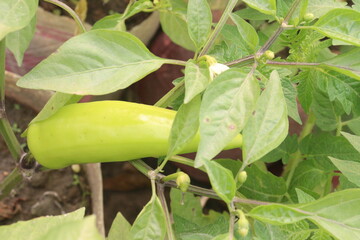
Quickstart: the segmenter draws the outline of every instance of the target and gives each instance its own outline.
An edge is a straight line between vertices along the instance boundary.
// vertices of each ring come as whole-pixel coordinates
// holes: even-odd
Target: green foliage
[[[35,31],[36,20],[36,16],[34,16],[26,26],[14,32],[9,33],[6,38],[6,45],[9,50],[13,53],[17,62],[18,66],[22,66],[23,57],[25,52],[29,46],[32,39],[34,35]]]
[[[160,21],[162,29],[171,39],[175,43],[187,49],[195,51],[195,46],[189,35],[188,31],[187,16],[187,6],[185,2],[181,0],[168,0],[170,7],[160,12]]]
[[[44,239],[63,239],[86,240],[84,239],[95,240],[102,239],[96,231],[95,222],[95,218],[93,217],[84,218],[85,209],[83,208],[66,215],[42,217],[36,218],[29,221],[20,221],[8,226],[0,226],[0,239],[35,240]]]
[[[146,75],[158,69],[166,60],[156,57],[142,44],[140,40],[128,33],[110,30],[95,30],[85,33],[71,39],[61,46],[57,53],[52,55],[34,68],[33,70],[17,82],[18,86],[30,88],[38,88],[80,95],[90,94],[97,95],[104,94],[125,88],[139,80]],[[138,65],[143,66],[138,69]],[[114,55],[115,51],[116,57]]]
[[[235,70],[229,70],[218,76],[209,86],[205,91],[200,111],[200,137],[201,139],[195,161],[196,166],[201,166],[203,162],[211,159],[217,155],[244,127],[251,114],[254,109],[259,93],[259,87],[253,76],[252,72],[246,73],[233,69]]]
[[[287,135],[288,129],[287,108],[286,103],[278,73],[275,70],[271,75],[268,83],[265,89],[259,98],[255,109],[255,113],[250,117],[249,121],[245,127],[243,133],[244,137],[243,156],[243,161],[245,165],[247,165],[256,161],[280,145]]]
[[[253,209],[249,214],[251,216],[261,221],[272,224],[278,224],[280,225],[294,223],[305,219],[309,219],[319,227],[323,228],[334,237],[338,239],[356,239],[360,237],[360,223],[356,219],[359,212],[359,209],[355,207],[359,201],[360,191],[359,189],[351,189],[333,193],[332,193],[321,199],[305,204],[300,204],[293,206],[288,206],[277,204],[273,204],[265,206],[260,206]]]
[[[276,1],[274,0],[244,0],[244,2],[248,4],[251,7],[265,14],[272,15],[274,15],[276,12]]]
[[[204,45],[209,35],[211,30],[212,20],[212,16],[211,12],[210,7],[207,2],[207,0],[189,0],[187,10],[187,23],[189,36],[195,45],[197,50],[201,49]]]
[[[185,85],[185,95],[184,102],[185,104],[189,103],[192,99],[200,93],[204,91],[209,83],[210,83],[210,73],[208,65],[205,63],[197,65],[193,60],[189,60],[186,64],[185,69],[185,79],[184,77]]]
[[[38,0],[21,0],[17,1],[9,0],[5,0],[1,2],[0,13],[1,17],[0,22],[0,41],[8,34],[22,29],[28,25],[32,20],[36,12],[38,4]],[[20,57],[19,55],[16,57]]]
[[[217,1],[197,0],[132,0],[125,12],[109,15],[98,21],[90,31],[70,39],[55,52],[17,82],[22,87],[57,91],[33,122],[45,120],[65,105],[79,101],[83,95],[102,95],[126,88],[167,63],[184,66],[184,76],[174,81],[175,87],[156,104],[178,110],[169,138],[170,146],[165,160],[177,161],[199,168],[208,174],[211,190],[189,185],[188,191],[218,199],[228,207],[228,212],[221,213],[210,210],[205,215],[199,198],[190,193],[171,189],[171,214],[167,210],[160,185],[156,195],[155,184],[161,184],[160,168],[149,174],[147,166],[130,162],[152,178],[153,196],[132,225],[119,213],[113,223],[108,236],[108,240],[165,239],[199,240],[252,239],[328,240],[333,239],[355,240],[360,238],[360,191],[360,109],[360,0],[353,0],[353,6],[347,6],[343,0],[244,0],[239,11],[232,11],[237,0],[230,0],[220,21],[213,23],[211,8]],[[83,217],[83,209],[63,216],[45,217],[0,227],[0,239],[102,239],[95,227],[94,217]],[[34,34],[38,0],[3,0],[0,4],[0,39],[14,55],[19,65]],[[141,12],[160,12],[161,28],[175,44],[194,52],[194,57],[185,61],[161,58],[151,53],[141,41],[126,31],[125,20]],[[242,154],[232,159],[213,159],[236,137],[243,140]],[[195,160],[174,156],[195,139],[198,131],[201,137]],[[243,212],[249,221],[249,234],[245,237],[240,236],[239,231],[228,232],[240,225],[233,220],[237,212]],[[289,135],[289,117],[301,125],[301,135]],[[285,170],[275,175],[266,168],[281,159]],[[241,183],[237,181],[240,171],[248,176]],[[274,52],[275,57],[266,58],[263,53]],[[0,92],[4,92],[3,81],[0,76]],[[339,185],[335,185],[334,176],[339,176]],[[135,149],[141,151],[141,142]],[[4,56],[4,49],[0,50],[0,56]],[[299,102],[306,114],[302,114]]]
[[[149,202],[147,203],[139,214],[135,221],[130,230],[131,240],[147,240],[160,239],[164,239],[166,232],[166,225],[164,213],[159,199],[157,196],[153,195]]]
[[[169,138],[170,146],[167,155],[168,158],[179,153],[194,137],[198,131],[199,125],[198,115],[200,108],[201,100],[200,102],[200,97],[195,97],[192,101],[186,104],[181,105],[176,115],[174,122],[172,126],[171,133]]]
[[[130,233],[131,226],[128,222],[120,212],[118,212],[114,220],[113,221],[108,235],[107,240],[132,240]]]
[[[333,9],[321,17],[314,25],[309,28],[317,31],[331,38],[343,41],[351,44],[356,46],[360,46],[360,16],[359,12],[351,9]]]
[[[277,177],[265,170],[260,168],[257,164],[254,164],[250,167],[246,169],[248,177],[245,183],[240,187],[239,192],[249,199],[254,199],[263,201],[276,202],[280,202],[286,193],[287,189],[284,179],[280,177]]]

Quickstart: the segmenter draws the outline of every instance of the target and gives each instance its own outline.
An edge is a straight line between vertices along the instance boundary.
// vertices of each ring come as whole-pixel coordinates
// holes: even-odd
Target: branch
[[[81,33],[87,32],[86,31],[86,29],[82,21],[79,16],[78,16],[74,10],[64,3],[58,0],[45,0],[43,1],[51,3],[61,8],[69,14],[70,14],[73,19],[74,19],[77,24],[79,28]]]
[[[286,29],[288,23],[291,17],[298,6],[301,2],[303,0],[296,0],[292,5],[289,11],[284,20],[279,27],[275,32],[260,49],[256,54],[256,57],[258,57],[262,56],[265,52],[265,51],[269,49],[270,47],[276,40],[280,35],[284,29]]]
[[[199,56],[203,56],[204,55],[209,51],[217,37],[220,32],[227,21],[230,15],[238,1],[239,0],[229,0],[229,1],[219,21],[216,25],[215,28],[208,39],[200,53]]]

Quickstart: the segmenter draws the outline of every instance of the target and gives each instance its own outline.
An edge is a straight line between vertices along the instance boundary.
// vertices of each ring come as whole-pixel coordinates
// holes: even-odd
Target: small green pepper
[[[37,161],[45,167],[54,169],[61,168],[74,164],[101,162],[110,162],[125,161],[147,157],[157,157],[166,155],[169,146],[168,141],[171,128],[176,112],[172,110],[141,104],[119,101],[101,101],[95,102],[68,105],[64,107],[48,119],[31,124],[28,129],[27,139],[29,149]],[[199,134],[197,134],[191,142],[183,149],[182,153],[196,152],[199,141]],[[229,143],[226,149],[238,148],[242,146],[242,136],[238,135],[233,141]]]

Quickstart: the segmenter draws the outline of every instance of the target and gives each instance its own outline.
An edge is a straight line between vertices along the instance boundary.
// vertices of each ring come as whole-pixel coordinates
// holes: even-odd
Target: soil
[[[12,192],[10,196],[0,202],[0,225],[10,224],[18,221],[31,219],[35,217],[47,215],[57,215],[73,211],[81,207],[86,206],[87,214],[91,214],[91,201],[89,191],[84,172],[75,173],[69,168],[58,170],[54,170],[43,172],[38,172],[33,175],[31,179],[24,179],[22,183],[16,188]],[[105,222],[106,232],[108,231],[114,218],[119,210],[131,224],[150,198],[151,193],[150,186],[148,179],[137,171],[129,163],[110,163],[102,165],[104,184],[104,202]],[[36,116],[35,112],[21,105],[10,99],[6,99],[6,113],[12,125],[21,144],[25,145],[25,139],[20,137],[21,132],[26,129],[29,122]],[[88,14],[85,22],[92,24],[112,12],[123,12],[128,2],[127,0],[110,0],[106,5],[100,0],[88,0]],[[0,136],[0,182],[15,168],[15,162],[12,158],[3,139]],[[140,13],[131,18],[126,22],[128,29],[130,29],[148,17],[150,13]],[[40,0],[40,6],[47,10],[56,14],[68,15],[58,7]],[[74,1],[66,0],[61,2],[63,2],[74,8]]]
[[[74,173],[70,167],[58,170],[51,170],[43,172],[37,172],[29,179],[24,178],[23,182],[11,192],[10,196],[0,202],[0,225],[10,224],[22,220],[28,220],[39,216],[54,215],[58,215],[73,211],[82,207],[86,207],[86,213],[91,215],[91,202],[89,189],[84,172]],[[128,163],[108,163],[102,165],[104,184],[104,205],[105,223],[106,233],[109,230],[117,212],[121,212],[131,224],[151,197],[150,181],[135,169]],[[10,99],[6,99],[6,111],[10,122],[20,143],[25,147],[26,141],[20,135],[26,128],[29,122],[36,116],[36,112]],[[0,137],[0,182],[15,168],[15,162],[12,158],[3,139]]]
[[[41,172],[36,173],[29,179],[25,178],[21,184],[11,192],[10,196],[0,202],[0,225],[13,223],[22,220],[27,220],[35,217],[47,215],[57,215],[73,211],[84,206],[90,210],[89,192],[84,175],[81,171],[78,175],[69,168],[64,169]],[[22,145],[25,145],[26,140],[19,135],[26,129],[27,125],[35,116],[35,112],[17,103],[10,99],[6,99],[6,109],[7,115],[11,124],[15,130],[17,137]],[[2,138],[0,138],[0,182],[15,168],[15,162],[12,158]]]

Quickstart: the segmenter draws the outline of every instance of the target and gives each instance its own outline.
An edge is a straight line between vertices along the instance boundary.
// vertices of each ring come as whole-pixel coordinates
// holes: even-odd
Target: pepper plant
[[[57,0],[46,0],[64,8],[75,18],[82,33],[65,42],[58,51],[43,61],[18,81],[18,86],[26,88],[52,90],[56,93],[32,123],[46,120],[64,106],[78,101],[84,95],[102,95],[126,88],[167,63],[184,66],[184,76],[174,82],[174,87],[156,103],[157,107],[171,107],[178,111],[169,138],[169,149],[157,169],[152,169],[139,159],[129,162],[149,177],[152,184],[152,197],[131,226],[119,213],[107,239],[313,239],[338,239],[355,240],[360,238],[360,41],[360,1],[312,0],[229,0],[219,21],[212,22],[211,0],[131,0],[124,13],[110,15],[99,21],[87,32],[74,12]],[[32,36],[37,0],[3,0],[0,5],[1,73],[3,75],[5,46],[15,54],[19,64]],[[194,57],[186,61],[161,58],[154,55],[134,36],[126,32],[125,20],[142,11],[148,12],[159,11],[162,30],[177,44],[194,52]],[[94,221],[92,217],[82,218],[83,214],[80,210],[67,216],[37,219],[30,222],[32,228],[37,226],[35,221],[48,224],[48,230],[42,229],[38,236],[46,234],[49,239],[90,229]],[[213,189],[206,189],[191,185],[189,176],[181,172],[166,176],[162,175],[162,169],[170,161],[179,162],[199,169],[207,173]],[[15,159],[19,159],[20,149],[9,128],[4,109],[4,81],[1,77],[1,130]],[[243,137],[242,154],[235,159],[214,159],[239,132]],[[192,194],[218,199],[226,204],[228,211],[223,213],[211,211],[204,216],[198,197]],[[201,136],[195,159],[188,159],[177,155],[193,138],[198,131]],[[285,169],[277,176],[267,170],[266,164],[282,160]],[[18,223],[8,227],[0,227],[0,237],[11,231],[21,237],[22,231]],[[300,135],[289,135],[289,118],[302,125]],[[180,187],[171,191],[171,209],[167,205],[164,195],[164,187]],[[87,231],[86,239],[103,239],[95,230]],[[18,178],[20,170],[13,170],[12,179]],[[10,177],[1,187],[9,186]],[[305,118],[301,118],[302,108]]]

